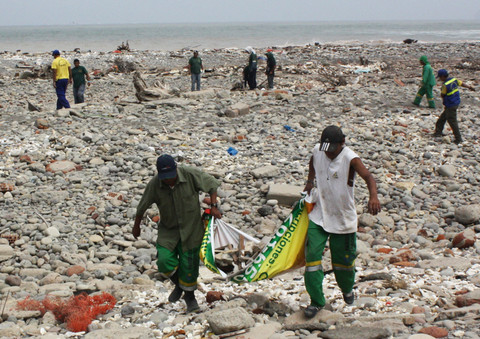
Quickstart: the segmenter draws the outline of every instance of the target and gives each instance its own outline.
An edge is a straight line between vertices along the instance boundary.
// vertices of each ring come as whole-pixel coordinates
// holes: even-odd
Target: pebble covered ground
[[[479,338],[480,300],[480,194],[479,93],[461,88],[462,103],[458,116],[464,144],[454,145],[451,130],[445,128],[443,138],[433,138],[434,125],[441,112],[440,85],[434,89],[438,109],[412,106],[421,76],[420,55],[427,54],[435,70],[443,68],[479,90],[480,54],[479,43],[367,44],[273,47],[279,65],[275,90],[230,91],[241,79],[241,70],[249,56],[243,50],[200,50],[206,70],[200,92],[189,93],[190,79],[184,68],[192,51],[133,51],[120,54],[66,51],[67,59],[78,58],[94,77],[84,103],[65,110],[55,111],[56,96],[47,71],[52,58],[48,53],[29,54],[0,52],[0,296],[0,338],[32,337],[51,338],[79,337],[92,338],[220,338],[233,331],[232,338]],[[223,182],[219,194],[225,221],[266,242],[292,209],[267,195],[272,184],[290,184],[301,190],[305,183],[311,151],[325,126],[339,124],[347,136],[347,145],[356,151],[376,178],[382,211],[377,217],[366,214],[367,188],[361,179],[356,182],[356,198],[359,217],[356,301],[352,306],[345,305],[332,273],[326,276],[324,287],[329,305],[312,320],[303,319],[301,309],[309,304],[300,269],[267,281],[242,285],[225,282],[202,266],[197,294],[201,309],[197,314],[185,314],[185,302],[168,303],[167,298],[172,285],[156,273],[155,249],[157,210],[153,206],[147,214],[139,241],[131,235],[135,210],[147,181],[155,174],[155,157],[165,153],[173,154],[179,163],[202,168]],[[15,310],[16,302],[28,296],[39,299],[49,295],[68,297],[83,292],[95,294],[101,291],[112,293],[118,300],[116,308],[94,321],[84,333],[72,333],[50,313]],[[151,90],[160,88],[169,95],[149,102],[138,102],[133,84],[133,69],[140,73]],[[263,61],[257,75],[259,85],[265,80]],[[324,268],[330,270],[329,253],[325,253]],[[231,147],[239,151],[234,157],[226,151]],[[68,100],[74,102],[69,88]],[[267,49],[258,49],[259,57]]]

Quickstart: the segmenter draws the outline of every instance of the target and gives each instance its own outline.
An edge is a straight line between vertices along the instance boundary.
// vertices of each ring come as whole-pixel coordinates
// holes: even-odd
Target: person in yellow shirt
[[[64,58],[60,57],[60,53],[58,50],[54,50],[52,53],[54,60],[51,67],[53,71],[53,85],[56,90],[57,98],[57,109],[70,108],[70,104],[66,98],[66,92],[68,84],[72,84],[72,75],[71,66],[69,62]]]

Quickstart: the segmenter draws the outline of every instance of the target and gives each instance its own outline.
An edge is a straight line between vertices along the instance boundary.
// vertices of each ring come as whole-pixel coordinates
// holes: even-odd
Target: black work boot
[[[310,305],[305,309],[304,310],[304,314],[307,319],[310,319],[314,317],[323,307],[311,305]]]
[[[170,279],[175,286],[174,290],[171,293],[168,298],[168,301],[172,303],[173,303],[179,300],[181,297],[183,293],[183,291],[180,287],[179,284],[178,275],[176,271],[172,277],[171,275]]]
[[[185,301],[187,306],[187,313],[193,312],[197,310],[199,310],[199,306],[195,297],[194,292],[195,291],[185,291],[184,298]]]

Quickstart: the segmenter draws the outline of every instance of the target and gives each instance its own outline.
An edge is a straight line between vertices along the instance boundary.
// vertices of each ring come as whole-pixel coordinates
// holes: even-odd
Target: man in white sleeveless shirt
[[[337,282],[342,291],[344,300],[348,304],[352,304],[354,300],[353,288],[355,277],[355,272],[357,217],[354,199],[354,181],[356,172],[365,180],[369,191],[368,211],[375,216],[381,209],[377,194],[376,184],[372,175],[364,165],[358,155],[345,145],[345,136],[340,128],[336,126],[328,126],[323,130],[320,143],[315,146],[309,164],[309,172],[305,191],[310,192],[314,186],[314,179],[316,179],[317,192],[314,198],[315,206],[309,215],[310,219],[306,243],[306,261],[305,282],[306,288],[311,298],[311,305],[305,309],[305,317],[313,318],[319,310],[324,307],[326,302],[322,286],[324,275],[322,267],[322,256],[327,240],[329,239],[334,274]]]

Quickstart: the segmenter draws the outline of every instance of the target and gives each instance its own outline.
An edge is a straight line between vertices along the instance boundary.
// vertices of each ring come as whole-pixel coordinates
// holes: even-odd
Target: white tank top
[[[319,150],[319,143],[313,148],[313,164],[315,171],[317,186],[317,193],[312,202],[316,203],[313,209],[309,215],[310,220],[324,228],[324,230],[330,233],[340,234],[353,233],[357,231],[357,216],[354,198],[354,180],[351,187],[348,184],[351,161],[359,156],[349,148],[345,146],[336,158],[332,160],[326,156],[325,152]]]

